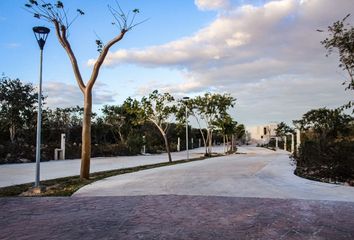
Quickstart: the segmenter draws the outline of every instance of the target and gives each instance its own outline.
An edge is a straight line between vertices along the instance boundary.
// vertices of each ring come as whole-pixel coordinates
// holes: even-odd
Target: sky
[[[284,121],[289,124],[310,110],[322,107],[336,108],[353,99],[353,92],[345,91],[345,87],[341,83],[346,80],[346,75],[338,66],[338,57],[335,53],[326,58],[326,51],[320,42],[328,35],[315,30],[320,29],[326,30],[327,26],[353,12],[354,8],[353,0],[204,0],[180,0],[176,1],[156,0],[119,0],[120,6],[125,10],[140,9],[137,21],[147,20],[127,33],[124,39],[111,48],[93,90],[94,111],[99,112],[103,105],[122,104],[127,97],[140,98],[156,89],[162,92],[169,92],[178,99],[187,96],[191,97],[209,92],[220,93],[229,93],[237,99],[235,107],[229,112],[237,122],[252,126]],[[32,26],[45,26],[51,29],[44,51],[43,80],[43,89],[48,107],[69,107],[83,104],[82,94],[76,83],[68,57],[58,42],[51,24],[35,18],[23,8],[26,0],[0,0],[0,54],[0,72],[11,78],[18,78],[22,81],[37,85],[39,77],[39,49],[32,31]],[[116,6],[115,0],[72,0],[62,2],[70,11],[68,15],[74,17],[77,8],[83,9],[85,15],[77,19],[70,28],[69,40],[77,57],[84,79],[88,79],[92,70],[92,64],[98,56],[95,40],[99,38],[105,43],[119,33],[117,28],[111,24],[113,18],[106,5]],[[354,25],[354,16],[350,16],[349,22]]]

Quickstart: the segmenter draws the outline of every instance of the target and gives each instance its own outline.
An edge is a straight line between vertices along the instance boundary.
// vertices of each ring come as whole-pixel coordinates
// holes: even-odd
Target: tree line
[[[194,119],[198,125],[197,129],[188,124],[189,138],[194,140],[193,144],[189,141],[189,148],[199,147],[199,140],[205,148],[206,155],[211,155],[211,146],[213,142],[226,143],[231,141],[232,135],[235,140],[242,141],[245,130],[243,125],[236,122],[227,112],[234,105],[236,100],[228,94],[209,93],[186,100],[181,99],[177,100],[168,93],[160,93],[156,90],[138,100],[138,99],[127,98],[121,105],[107,105],[103,106],[100,113],[92,113],[91,145],[93,157],[102,156],[135,155],[140,153],[144,144],[148,153],[168,152],[169,161],[173,161],[169,152],[177,150],[177,139],[180,138],[180,150],[185,149],[185,133],[186,113],[189,120]],[[18,79],[11,79],[3,75],[0,81],[0,163],[33,161],[35,152],[35,141],[37,106],[37,94],[32,84],[24,84]],[[66,158],[79,158],[82,144],[83,107],[77,107],[58,108],[52,109],[44,106],[42,126],[42,160],[48,160],[53,159],[54,149],[60,146],[60,133],[66,133]]]

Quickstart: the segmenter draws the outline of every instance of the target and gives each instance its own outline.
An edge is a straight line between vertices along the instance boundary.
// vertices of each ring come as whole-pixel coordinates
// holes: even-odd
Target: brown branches
[[[26,5],[25,3],[26,10],[32,14],[35,18],[42,19],[48,22],[54,23],[55,22],[59,24],[59,26],[63,26],[67,29],[70,29],[69,28],[72,24],[80,15],[84,15],[84,12],[80,9],[76,10],[77,14],[71,19],[68,17],[69,11],[64,8],[64,4],[60,1],[55,1],[57,2],[53,4],[49,2],[43,1],[45,0],[40,0],[39,4],[37,0],[29,0],[29,1]]]

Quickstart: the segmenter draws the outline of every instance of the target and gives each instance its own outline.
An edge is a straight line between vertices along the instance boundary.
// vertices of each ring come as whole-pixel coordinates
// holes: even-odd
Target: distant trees
[[[228,138],[231,137],[232,139],[232,135],[236,133],[236,130],[237,122],[233,120],[231,116],[229,114],[225,114],[223,117],[216,119],[218,120],[214,123],[217,128],[219,129],[221,134],[222,134],[224,146],[224,151],[227,152],[229,151],[228,144],[230,139]]]
[[[167,133],[169,126],[169,118],[176,112],[176,108],[174,104],[174,97],[168,93],[159,93],[156,89],[147,97],[143,97],[139,103],[137,100],[128,99],[125,103],[129,103],[130,108],[129,111],[137,116],[135,123],[140,124],[147,121],[152,123],[159,131],[164,140],[166,149],[168,156],[169,161],[172,162],[172,156],[171,158],[170,148],[168,140]]]
[[[108,125],[109,125],[112,131],[118,134],[121,142],[124,143],[126,142],[125,136],[123,134],[123,128],[127,121],[127,109],[126,109],[122,106],[110,106],[107,105],[103,106],[102,112],[104,115],[104,122]]]
[[[221,120],[225,120],[228,115],[227,111],[234,106],[236,99],[229,94],[206,93],[202,96],[197,96],[191,100],[191,106],[202,121],[204,121],[207,131],[207,135],[205,140],[206,144],[206,154],[209,155],[211,154],[212,138],[212,132],[215,128],[218,122],[220,123]]]
[[[177,149],[177,138],[185,134],[185,112],[187,107],[188,115],[193,115],[198,122],[204,121],[204,115],[197,115],[202,112],[210,119],[209,132],[220,143],[223,138],[226,143],[234,136],[241,138],[244,134],[244,125],[238,125],[226,111],[233,106],[235,99],[227,94],[206,94],[202,97],[212,95],[206,105],[198,106],[201,101],[199,97],[190,99],[181,106],[181,102],[176,102],[174,97],[168,93],[160,93],[156,90],[147,96],[142,97],[140,101],[129,98],[121,105],[104,105],[100,114],[92,113],[92,129],[91,138],[92,156],[106,156],[131,155],[140,153],[143,145],[146,145],[147,151],[151,153],[166,151],[169,157],[169,161],[172,161],[170,152]],[[37,97],[31,84],[23,84],[19,79],[13,80],[3,76],[0,83],[0,163],[9,162],[20,162],[22,158],[26,161],[34,159],[34,146],[36,122],[35,121]],[[60,134],[66,133],[66,158],[78,158],[82,145],[81,133],[83,125],[84,111],[82,107],[77,106],[57,109],[44,108],[43,112],[42,133],[42,160],[48,160],[53,159],[54,149],[59,147],[60,141]],[[208,135],[208,128],[203,127],[199,124],[198,130],[189,125],[189,138],[198,139]],[[206,149],[209,147],[204,139]],[[21,152],[17,147],[21,144]],[[212,139],[211,135],[206,139]]]
[[[43,114],[42,128],[43,130],[43,139],[47,139],[47,142],[51,142],[58,138],[61,133],[65,133],[67,140],[71,139],[75,142],[81,142],[81,137],[76,135],[79,130],[80,132],[82,127],[83,109],[82,107],[77,106],[73,107],[50,109],[48,108],[44,109]]]
[[[237,124],[235,128],[235,135],[236,139],[242,143],[244,143],[244,142],[246,135],[246,130],[244,125],[242,124]]]
[[[309,111],[303,115],[302,119],[294,121],[294,124],[302,130],[307,130],[305,131],[311,130],[315,134],[317,138],[329,140],[333,140],[339,137],[343,137],[350,134],[350,124],[354,121],[353,117],[343,113],[343,110],[339,109],[333,109],[321,108],[319,109],[315,109]]]
[[[32,124],[35,114],[35,107],[34,105],[37,101],[37,95],[34,91],[32,84],[24,84],[18,79],[11,79],[7,77],[3,76],[0,80],[0,127],[7,130],[9,133],[10,139],[13,144],[16,141],[17,133],[25,128],[30,128]]]
[[[277,126],[277,128],[275,130],[276,136],[281,137],[283,137],[290,133],[294,133],[294,129],[289,126],[285,123],[284,122],[280,122]]]

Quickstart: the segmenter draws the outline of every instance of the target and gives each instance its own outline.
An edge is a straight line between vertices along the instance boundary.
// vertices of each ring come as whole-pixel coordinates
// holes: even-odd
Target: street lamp
[[[42,111],[41,107],[42,93],[42,71],[43,53],[43,49],[46,42],[46,40],[50,31],[47,27],[37,26],[32,28],[36,39],[38,43],[40,50],[40,73],[39,77],[38,98],[38,104],[37,125],[36,146],[36,167],[35,188],[40,188],[39,184],[40,182],[40,159],[41,131]]]
[[[187,160],[189,160],[189,156],[188,143],[188,113],[187,104],[187,100],[189,100],[189,97],[183,97],[183,100],[185,100],[185,110],[186,126],[186,148],[187,156]]]

